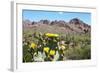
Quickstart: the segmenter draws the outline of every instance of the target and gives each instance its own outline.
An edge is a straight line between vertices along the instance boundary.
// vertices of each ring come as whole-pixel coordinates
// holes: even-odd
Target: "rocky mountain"
[[[81,32],[86,33],[91,31],[91,26],[90,25],[85,23],[81,20],[77,18],[74,18],[69,21],[69,25],[72,25],[69,27],[73,27],[74,30],[76,27],[76,31],[80,31]]]
[[[83,33],[90,33],[91,31],[91,26],[81,20],[77,18],[74,18],[72,19],[68,22],[62,20],[56,21],[58,20],[53,21],[45,20],[41,20],[37,22],[34,21],[32,22],[28,20],[23,21],[23,27],[26,29],[24,30],[31,29],[33,31],[49,32],[60,33],[80,33],[78,34]]]

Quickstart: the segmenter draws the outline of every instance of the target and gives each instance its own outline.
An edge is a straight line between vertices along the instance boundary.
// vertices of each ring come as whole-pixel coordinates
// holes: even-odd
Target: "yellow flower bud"
[[[55,55],[55,50],[50,50],[50,55]]]
[[[47,54],[48,53],[50,48],[48,47],[44,47],[43,51],[44,50]]]
[[[31,43],[30,48],[34,48],[33,49],[37,47],[38,46],[34,43]]]

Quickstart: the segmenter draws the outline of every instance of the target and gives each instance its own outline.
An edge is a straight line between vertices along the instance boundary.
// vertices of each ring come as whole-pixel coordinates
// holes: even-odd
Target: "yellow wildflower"
[[[50,48],[48,47],[44,47],[44,51],[47,53],[48,53]]]
[[[51,33],[46,33],[45,35],[49,37],[58,37],[60,35]]]
[[[33,49],[37,47],[38,46],[34,43],[31,43],[30,48],[34,48]]]
[[[63,45],[59,46],[62,48],[63,51],[66,47]]]
[[[55,50],[50,50],[50,55],[55,55]]]

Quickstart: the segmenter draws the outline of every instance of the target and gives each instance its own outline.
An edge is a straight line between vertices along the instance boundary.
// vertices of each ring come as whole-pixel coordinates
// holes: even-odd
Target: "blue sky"
[[[66,12],[52,11],[43,11],[29,10],[23,10],[22,16],[23,14],[22,18],[23,16],[23,20],[37,21],[46,19],[51,21],[56,20],[63,20],[67,22],[72,19],[74,18],[78,18],[86,23],[90,25],[91,23],[91,13],[84,13],[80,12],[82,13],[78,12]]]

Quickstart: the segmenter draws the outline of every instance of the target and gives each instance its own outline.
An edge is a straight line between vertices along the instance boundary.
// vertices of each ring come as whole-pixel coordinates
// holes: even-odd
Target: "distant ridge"
[[[52,21],[45,19],[47,20],[41,20],[37,22],[33,21],[32,22],[28,20],[23,20],[23,28],[25,28],[25,30],[30,29],[32,29],[34,31],[47,32],[62,33],[74,33],[78,34],[83,33],[90,33],[91,31],[91,26],[88,24],[84,22],[78,18],[74,18],[72,19],[68,22],[64,21],[65,20],[61,20],[57,21],[59,20]]]

